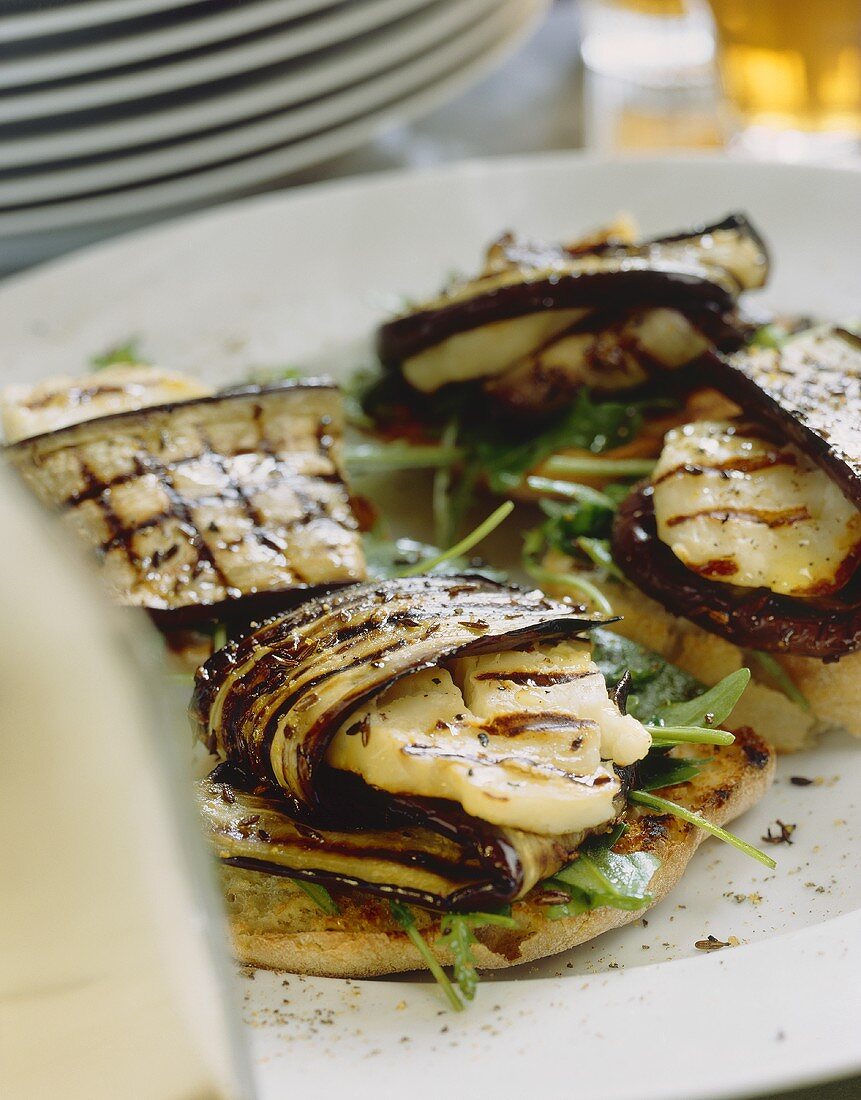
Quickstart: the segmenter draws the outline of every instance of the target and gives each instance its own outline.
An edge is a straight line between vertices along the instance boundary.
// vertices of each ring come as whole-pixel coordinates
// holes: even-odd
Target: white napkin
[[[16,1100],[120,1100],[195,1100],[252,1096],[227,969],[224,930],[184,776],[189,734],[176,707],[165,704],[165,683],[157,671],[159,642],[144,614],[110,607],[89,564],[56,520],[40,513],[0,469],[0,924],[0,1093]]]

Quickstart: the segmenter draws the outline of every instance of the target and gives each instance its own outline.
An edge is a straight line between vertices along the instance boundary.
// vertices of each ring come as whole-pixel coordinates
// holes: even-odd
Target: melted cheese
[[[697,422],[669,432],[654,474],[654,505],[659,537],[688,568],[706,577],[746,587],[766,587],[777,593],[795,596],[828,594],[846,584],[861,547],[861,514],[828,475],[795,447],[770,443],[729,422]]]
[[[633,717],[623,716],[608,697],[604,679],[591,659],[587,642],[566,642],[527,651],[513,651],[455,660],[448,666],[419,671],[393,684],[345,722],[330,745],[327,760],[334,767],[361,775],[370,785],[394,793],[407,793],[456,801],[470,814],[489,822],[541,834],[563,834],[599,826],[615,818],[614,800],[620,793],[620,782],[611,764],[627,765],[643,757],[650,747],[650,735]]]
[[[449,337],[406,360],[403,365],[403,375],[411,385],[422,392],[431,393],[448,383],[465,381],[501,373],[586,315],[587,310],[550,310],[491,322]]]

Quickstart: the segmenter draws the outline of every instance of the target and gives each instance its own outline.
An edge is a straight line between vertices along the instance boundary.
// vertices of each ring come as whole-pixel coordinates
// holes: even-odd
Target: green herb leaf
[[[543,470],[547,476],[560,475],[599,475],[604,477],[636,478],[650,475],[656,464],[656,459],[609,459],[596,456],[581,456],[561,454],[554,454],[544,463]]]
[[[750,670],[743,667],[726,676],[717,684],[694,699],[665,706],[656,716],[657,724],[663,726],[689,727],[694,726],[717,727],[729,717],[750,680]]]
[[[786,341],[788,335],[780,332],[773,324],[766,324],[757,329],[750,342],[751,346],[765,348],[777,349],[781,348]]]
[[[475,444],[475,456],[488,476],[491,488],[497,491],[505,491],[504,475],[523,475],[544,459],[558,451],[569,448],[585,449],[597,454],[635,438],[642,428],[642,411],[637,405],[608,401],[595,402],[584,389],[568,409],[554,419],[538,433],[533,432],[522,442],[510,443],[510,430],[504,434],[497,429],[478,438]]]
[[[504,475],[506,487],[512,489],[524,485],[537,494],[563,498],[563,500],[593,505],[599,508],[614,511],[616,504],[611,496],[592,487],[575,482],[531,475],[522,480],[513,475]]]
[[[584,536],[580,536],[576,541],[577,546],[596,566],[623,583],[627,583],[627,579],[615,562],[612,556],[609,540]]]
[[[109,349],[104,353],[91,357],[90,363],[94,371],[117,365],[126,364],[142,366],[150,365],[147,360],[143,358],[138,348],[138,342],[137,338],[131,338],[124,343]]]
[[[457,530],[457,518],[453,512],[451,499],[452,479],[452,469],[450,465],[438,467],[434,475],[432,490],[432,511],[435,541],[442,548],[448,548],[454,540]],[[446,427],[440,441],[441,449],[452,449],[456,446],[458,426],[457,420],[453,418]]]
[[[793,702],[807,712],[811,710],[809,701],[778,662],[768,653],[760,651],[749,651],[749,656],[756,661],[782,692]]]
[[[458,914],[447,914],[441,920],[441,933],[437,940],[438,945],[450,951],[453,959],[453,973],[454,979],[462,994],[468,1000],[472,1000],[479,980],[471,950],[473,944],[477,942],[468,921]]]
[[[638,778],[641,789],[647,792],[685,783],[696,777],[711,762],[710,758],[688,759],[677,759],[658,749],[653,749],[639,765]]]
[[[529,556],[524,556],[523,563],[524,571],[540,585],[551,585],[557,588],[563,588],[568,590],[569,594],[586,599],[599,611],[607,615],[613,615],[613,609],[612,605],[603,592],[595,585],[583,576],[573,573],[559,573],[548,570],[538,565]]]
[[[463,457],[463,452],[455,447],[432,444],[428,445],[413,445],[397,441],[387,443],[370,443],[358,444],[345,448],[344,460],[351,474],[356,475],[372,472],[402,469],[435,469],[452,466]]]
[[[414,917],[407,906],[395,901],[390,901],[389,906],[393,918],[405,932],[425,962],[428,968],[444,992],[452,1008],[456,1011],[462,1011],[464,1006],[454,989],[449,979],[416,926]]]
[[[609,690],[614,689],[626,671],[631,674],[631,693],[628,699],[627,711],[642,721],[653,721],[672,703],[693,698],[703,692],[703,687],[696,679],[669,663],[661,656],[618,634],[603,628],[598,628],[590,632],[594,660],[604,676]]]
[[[331,916],[335,916],[340,914],[340,909],[325,887],[317,883],[312,882],[297,878],[293,880],[324,913]]]
[[[776,861],[763,852],[734,834],[710,822],[697,813],[668,800],[650,794],[643,790],[631,791],[628,801],[675,816],[706,831],[771,869],[776,868]]]
[[[651,903],[653,898],[647,891],[652,878],[661,861],[651,853],[639,852],[620,854],[612,850],[622,831],[617,830],[607,836],[588,841],[581,847],[577,858],[543,883],[544,888],[568,893],[570,902],[548,907],[546,915],[550,919],[558,919],[606,906],[629,911],[640,909]]]
[[[393,540],[371,532],[364,535],[363,540],[369,578],[386,579],[400,575],[402,569],[441,555],[442,551],[436,546],[405,538]],[[507,580],[506,572],[488,566],[478,558],[468,558],[464,556],[454,556],[438,563],[433,572],[444,575],[455,575],[467,572],[502,582]]]
[[[698,726],[667,726],[651,724],[645,724],[652,737],[654,743],[673,744],[680,744],[689,743],[696,744],[729,745],[734,743],[735,737],[731,732]]]
[[[514,508],[514,502],[507,501],[500,506],[472,532],[450,548],[427,560],[420,561],[413,565],[399,571],[396,576],[403,578],[419,575],[433,570],[450,559],[459,557],[469,552],[493,531],[510,515]]]
[[[219,622],[214,625],[212,633],[212,649],[213,653],[217,652],[223,648],[227,644],[228,638],[228,633],[226,623]]]

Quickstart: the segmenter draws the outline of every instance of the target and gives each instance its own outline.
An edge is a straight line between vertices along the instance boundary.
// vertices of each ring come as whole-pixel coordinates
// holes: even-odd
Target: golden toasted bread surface
[[[425,968],[421,956],[391,916],[387,901],[346,891],[334,894],[340,913],[329,917],[290,879],[225,866],[222,878],[236,956],[247,964],[314,975],[361,978]],[[732,746],[694,748],[697,758],[710,757],[710,762],[693,781],[659,793],[714,822],[722,825],[743,813],[761,798],[773,780],[775,756],[769,745],[750,729],[741,727]],[[474,956],[480,968],[497,969],[556,954],[641,917],[646,910],[626,911],[604,907],[560,920],[548,920],[539,888],[511,908],[519,927],[515,930],[489,926],[478,929]],[[628,828],[614,849],[619,852],[645,851],[662,860],[648,888],[655,905],[679,880],[699,844],[708,834],[673,817],[630,806],[626,817]],[[440,915],[414,908],[415,922],[441,963],[452,963],[450,954],[436,945]]]

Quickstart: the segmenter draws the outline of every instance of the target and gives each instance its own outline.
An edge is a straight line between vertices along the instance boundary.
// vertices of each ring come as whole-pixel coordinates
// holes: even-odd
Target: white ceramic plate
[[[440,60],[443,51],[470,47],[463,39],[483,33],[477,21],[486,17],[486,33],[494,33],[493,15],[503,19],[507,0],[442,0],[402,23],[376,28],[372,40],[342,56],[313,60],[294,73],[281,73],[241,89],[231,88],[206,95],[198,102],[183,106],[182,97],[167,106],[131,118],[78,128],[58,130],[53,134],[2,145],[3,169],[31,165],[29,173],[0,183],[0,206],[66,197],[180,171],[214,160],[218,161],[312,133],[388,99],[402,84],[423,78],[422,66]],[[110,153],[110,157],[89,165],[44,171],[40,163]],[[180,140],[178,144],[136,151],[136,146]],[[296,53],[294,34],[283,47],[288,58]],[[429,7],[420,0],[411,0],[414,8]]]
[[[101,195],[0,212],[0,239],[118,219],[123,220],[153,211],[187,206],[250,187],[255,187],[338,154],[365,141],[393,125],[418,117],[461,93],[506,58],[535,27],[549,0],[513,0],[453,42],[374,83],[378,93],[382,84],[391,95],[357,118],[353,114],[362,95],[370,95],[367,88],[329,99],[312,107],[315,119],[327,118],[331,127],[322,132],[228,162],[209,166],[179,177]],[[339,124],[333,118],[332,102],[337,97],[339,113],[348,108],[349,118]],[[277,121],[278,127],[292,129],[296,123],[292,114]],[[218,148],[223,158],[226,139],[221,138]]]
[[[31,9],[5,15],[0,31],[0,42],[9,42],[42,37],[59,33],[79,31],[172,10],[202,8],[209,0],[85,0],[85,2],[67,2],[48,8]],[[297,18],[335,5],[340,0],[284,0],[285,18]],[[193,9],[186,14],[195,15]]]
[[[450,1015],[432,984],[411,981],[345,982],[259,973],[245,984],[245,1011],[263,1099],[274,1100],[299,1090],[310,1097],[337,1095],[347,1087],[355,1100],[391,1095],[421,1100],[466,1096],[508,1098],[580,1096],[595,1100],[702,1100],[807,1083],[861,1069],[861,806],[861,743],[834,736],[812,751],[784,760],[770,797],[734,827],[755,843],[777,818],[797,825],[793,845],[773,849],[780,866],[774,874],[715,841],[706,841],[680,887],[640,923],[557,958],[485,982],[467,1013]],[[136,335],[149,357],[226,382],[261,364],[325,364],[337,374],[368,355],[368,336],[395,295],[431,292],[451,268],[472,269],[484,244],[504,227],[557,238],[595,225],[622,209],[637,213],[646,232],[672,230],[740,208],[749,213],[771,243],[776,271],[762,302],[837,318],[857,314],[861,236],[861,176],[843,171],[701,159],[611,163],[563,154],[535,159],[472,163],[428,173],[395,174],[264,197],[112,243],[11,281],[0,292],[0,330],[5,336],[4,381],[78,368],[94,354]],[[400,528],[422,536],[426,520],[411,476],[390,493]],[[741,939],[738,947],[701,955],[693,944],[707,934]],[[805,788],[788,783],[792,775],[822,780]]]
[[[66,49],[44,49],[5,61],[0,70],[0,88],[19,88],[32,84],[96,72],[200,47],[259,31],[293,19],[296,11],[296,0],[253,0],[216,13],[208,13],[204,4],[197,11],[180,6],[187,18],[174,26],[135,31],[91,44],[75,44]],[[294,32],[303,52],[322,47],[396,18],[399,13],[415,6],[416,0],[351,0],[342,10],[294,28]]]
[[[95,79],[85,77],[72,83],[30,89],[4,96],[0,102],[0,124],[19,123],[38,118],[50,118],[59,114],[109,106],[258,71],[265,67],[296,59],[296,66],[279,79],[277,105],[286,105],[296,99],[319,95],[337,84],[361,78],[360,58],[371,64],[370,56],[376,57],[377,42],[360,42],[354,46],[355,34],[343,42],[333,42],[331,47],[306,62],[299,56],[307,53],[300,39],[297,47],[296,26],[280,25],[265,36],[245,41],[228,41],[215,50],[191,57],[180,55],[178,59],[166,59],[157,65],[107,76],[97,73]],[[411,10],[425,11],[429,6],[424,0],[409,0],[397,18],[408,17]]]

